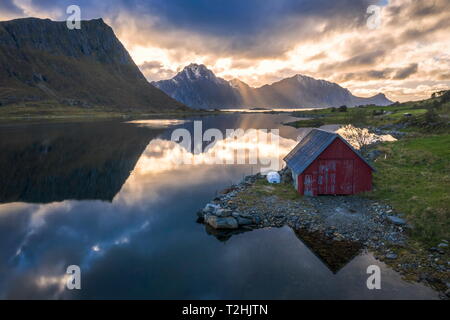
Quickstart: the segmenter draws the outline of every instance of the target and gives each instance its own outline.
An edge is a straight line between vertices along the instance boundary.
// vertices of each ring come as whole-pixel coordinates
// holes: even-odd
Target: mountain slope
[[[384,106],[389,105],[393,103],[393,101],[389,100],[382,92],[371,97],[365,98],[364,98],[353,96],[353,99],[354,105],[363,105],[370,104]]]
[[[276,82],[270,85],[266,85],[256,89],[258,98],[267,106],[291,108],[298,107],[337,107],[343,105],[351,107],[358,105],[376,104],[381,105],[388,105],[393,103],[382,94],[379,94],[373,97],[365,98],[354,96],[349,90],[342,87],[335,83],[323,80],[319,80],[303,75],[298,75]],[[255,102],[259,104],[262,102]]]
[[[371,104],[386,105],[393,103],[382,94],[368,98],[356,97],[347,89],[343,88],[337,84],[323,80],[317,80],[308,76],[299,75],[257,88],[251,87],[238,79],[234,79],[229,82],[217,77],[203,65],[191,64],[172,79],[155,82],[154,85],[181,102],[189,106],[197,108],[257,107],[291,108],[300,107],[337,107],[343,105],[351,106]]]
[[[160,111],[184,109],[184,106],[148,83],[112,30],[102,19],[82,21],[81,30],[69,30],[64,22],[56,22],[46,19],[27,18],[0,22],[0,104],[16,103],[26,101],[55,100],[63,104],[83,106],[105,106],[125,110]]]
[[[186,67],[173,78],[169,80],[164,80],[151,83],[156,87],[160,89],[175,99],[189,106],[197,108],[205,109],[217,107],[235,107],[243,105],[239,93],[231,86],[229,82],[221,78],[216,77],[213,72],[208,69],[203,65],[191,64]]]

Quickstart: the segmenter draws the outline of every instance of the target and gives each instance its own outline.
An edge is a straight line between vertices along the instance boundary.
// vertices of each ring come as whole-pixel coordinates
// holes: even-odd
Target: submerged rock
[[[203,210],[201,210],[197,212],[197,216],[199,220],[200,218],[200,221],[204,221],[205,213]]]
[[[239,225],[249,225],[253,224],[253,219],[246,218],[240,217],[238,217],[236,218]]]
[[[216,229],[236,229],[239,227],[238,223],[236,219],[232,217],[220,217],[213,215],[209,215],[205,216],[205,222],[212,227]]]

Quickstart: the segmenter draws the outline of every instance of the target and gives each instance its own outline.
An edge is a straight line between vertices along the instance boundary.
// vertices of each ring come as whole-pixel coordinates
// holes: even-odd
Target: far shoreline
[[[164,112],[124,111],[117,108],[110,108],[98,106],[87,108],[69,106],[58,104],[53,104],[49,105],[43,101],[42,107],[30,106],[26,104],[16,104],[0,106],[0,125],[7,124],[26,123],[65,122],[123,120],[151,119],[164,117],[175,118],[184,118],[194,116],[202,116],[232,114],[278,114],[282,113],[291,114],[295,112],[302,112],[314,110],[319,110],[324,108],[249,108],[229,109],[225,108],[209,109],[195,109]]]

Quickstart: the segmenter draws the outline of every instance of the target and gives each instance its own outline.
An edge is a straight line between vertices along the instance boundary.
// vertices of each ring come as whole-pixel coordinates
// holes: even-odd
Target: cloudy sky
[[[158,80],[172,77],[186,65],[193,62],[205,64],[218,75],[226,79],[238,78],[253,86],[261,86],[299,73],[335,82],[350,89],[355,95],[370,96],[383,91],[390,99],[401,101],[426,98],[434,91],[450,88],[450,0],[208,0],[112,0],[108,1],[44,0],[0,0],[0,21],[31,16],[65,21],[67,5],[78,4],[82,11],[82,19],[103,18],[113,29],[149,80]],[[376,13],[367,9],[372,5],[379,7],[379,19],[375,18]]]

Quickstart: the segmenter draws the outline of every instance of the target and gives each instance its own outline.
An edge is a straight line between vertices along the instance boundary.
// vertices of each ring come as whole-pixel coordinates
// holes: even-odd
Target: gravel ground
[[[294,229],[305,229],[312,232],[319,231],[337,241],[344,240],[357,241],[368,247],[378,248],[386,242],[393,244],[402,245],[405,239],[404,232],[407,227],[403,219],[394,217],[393,208],[368,199],[355,196],[336,196],[304,197],[293,200],[286,200],[274,195],[258,197],[256,203],[249,203],[247,195],[252,192],[251,188],[255,181],[263,178],[256,176],[249,176],[242,183],[226,190],[211,203],[227,211],[220,215],[238,218],[251,219],[253,223],[243,224],[247,228],[253,228],[280,227],[287,224]],[[203,217],[207,212],[200,211],[199,217]],[[395,224],[391,219],[398,219]]]

